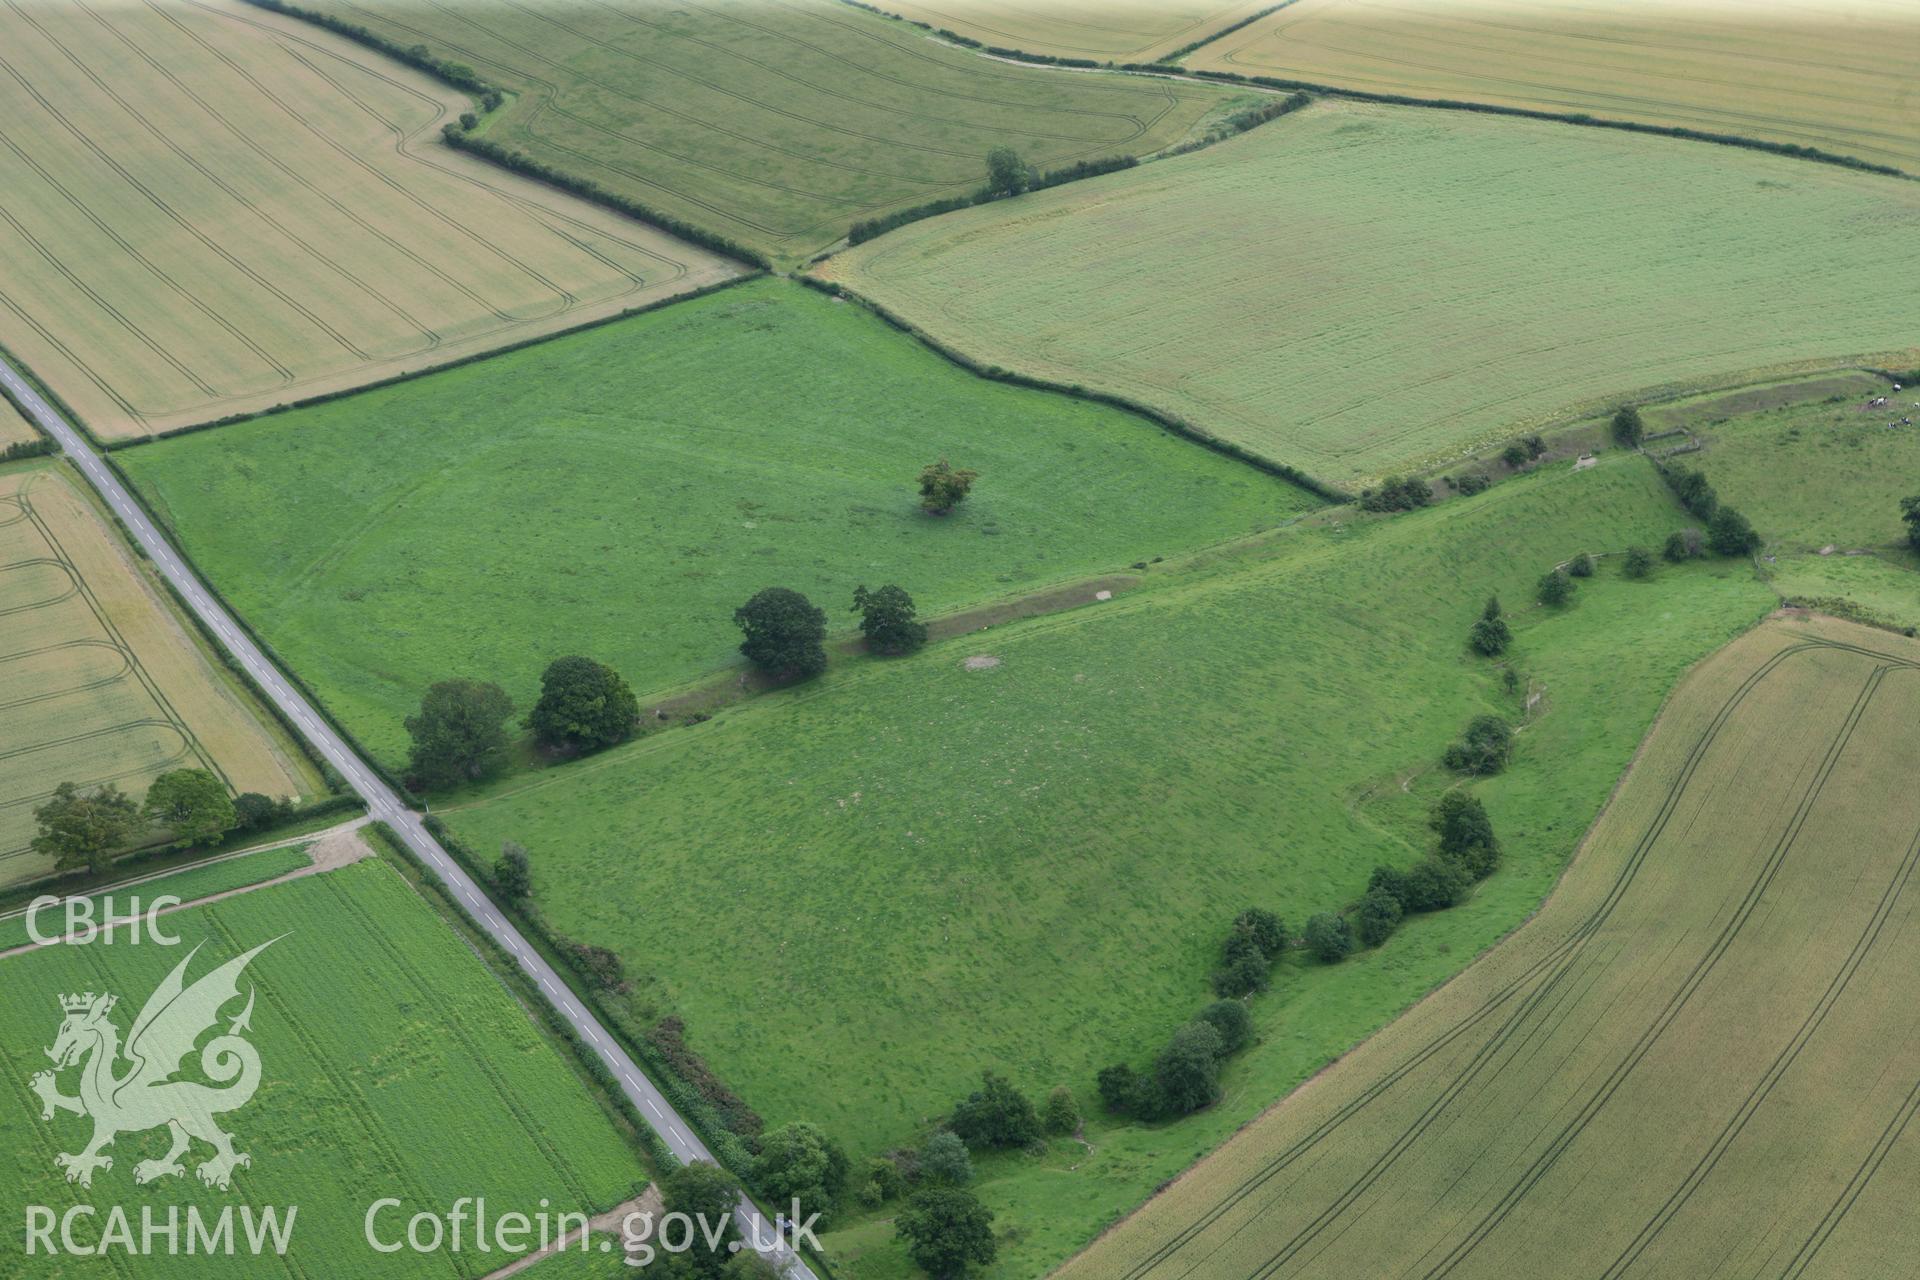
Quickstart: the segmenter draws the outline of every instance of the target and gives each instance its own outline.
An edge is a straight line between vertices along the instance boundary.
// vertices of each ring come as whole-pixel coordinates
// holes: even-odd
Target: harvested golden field
[[[1920,832],[1919,643],[1832,620],[1792,617],[1765,623],[1687,676],[1553,897],[1532,921],[1462,975],[1274,1109],[1064,1269],[1063,1277],[1592,1277],[1890,1277],[1908,1275],[1920,1241],[1910,1207],[1920,1188],[1920,1142],[1909,1128],[1920,1101],[1920,1017],[1910,993],[1920,954]]]
[[[0,10],[0,260],[0,339],[54,388],[101,437],[148,434],[362,384],[622,311],[733,274],[733,265],[663,234],[445,148],[439,126],[469,106],[465,96],[320,29],[227,0],[197,0],[193,4],[25,3]]]
[[[1108,3],[1103,0],[1014,0],[881,0],[878,7],[994,47],[1053,57],[1125,63],[1158,61],[1273,6],[1273,0],[1173,0],[1157,4],[1134,0]]]
[[[1900,269],[1920,232],[1920,184],[1729,147],[1479,114],[1325,101],[1203,151],[912,224],[828,259],[819,269],[981,362],[1130,397],[1246,448],[1341,486],[1357,487],[1398,471],[1444,465],[1473,449],[1634,398],[1722,384],[1733,373],[1887,353],[1891,367],[1905,367],[1916,340],[1912,284]]]
[[[1300,0],[1191,54],[1186,64],[1203,69],[1305,81],[1373,92],[1489,103],[1681,127],[1808,146],[1914,172],[1920,170],[1920,11],[1914,0],[1824,0],[1801,6],[1764,5],[1747,0],[1627,0],[1601,6],[1584,0]]]
[[[61,782],[114,783],[137,797],[156,773],[179,767],[208,767],[237,790],[283,796],[307,790],[304,768],[289,758],[133,564],[116,535],[55,463],[41,463],[0,472],[0,756],[0,885],[44,874],[51,864],[27,848],[34,831],[31,811]]]

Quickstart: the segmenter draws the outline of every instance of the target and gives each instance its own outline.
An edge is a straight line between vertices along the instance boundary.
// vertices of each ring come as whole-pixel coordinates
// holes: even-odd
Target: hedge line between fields
[[[448,145],[472,153],[508,169],[657,228],[744,264],[770,270],[771,261],[763,254],[607,189],[592,181],[564,173],[514,149],[486,139],[471,137],[463,126],[456,122],[445,125],[442,133]],[[404,45],[362,25],[279,0],[245,0],[248,4],[313,24],[382,53],[478,98],[485,111],[497,110],[504,103],[508,90],[481,77],[473,67],[436,56],[427,44]]]
[[[1069,58],[1033,53],[1020,49],[991,45],[972,37],[859,0],[844,0],[851,6],[925,30],[955,44],[992,55],[1041,65],[1086,69],[1114,68],[1114,62],[1083,58]],[[1147,65],[1165,69],[1190,53],[1287,7],[1296,0],[1282,0],[1163,56],[1158,64],[1120,64],[1123,69]]]
[[[592,1081],[608,1103],[625,1119],[654,1164],[663,1174],[679,1164],[653,1126],[641,1115],[610,1070],[548,1001],[535,993],[522,1003],[536,1009],[542,1025],[569,1049],[579,1069]],[[532,980],[431,870],[422,863],[384,820],[368,823],[368,829],[393,854],[399,856],[415,869],[422,883],[430,886],[441,907],[464,923],[469,942],[484,952],[484,959],[501,975],[513,975],[510,982],[529,987]]]
[[[611,315],[597,317],[563,329],[529,336],[507,345],[474,351],[441,363],[259,409],[114,442],[95,444],[102,453],[119,451],[319,405],[441,373],[636,317],[669,305],[700,298],[762,277],[766,273],[755,271],[647,302]]]
[[[970,373],[1003,383],[1060,394],[1113,407],[1145,418],[1167,431],[1288,482],[1331,504],[1354,502],[1354,496],[1290,465],[1278,462],[1219,437],[1186,420],[1125,396],[1088,389],[1084,385],[1056,383],[995,365],[984,365],[871,299],[843,285],[808,275],[795,276],[801,284],[832,296],[852,300]]]
[[[571,972],[580,980],[573,985],[576,994],[643,1068],[723,1165],[745,1181],[751,1170],[753,1158],[742,1137],[725,1126],[716,1109],[693,1084],[677,1073],[646,1037],[632,1034],[621,1017],[606,1007],[594,978],[577,963],[569,940],[553,932],[539,915],[525,910],[522,905],[493,897],[494,904],[553,960],[556,966]],[[488,886],[493,880],[478,854],[436,816],[427,815],[422,823],[475,881]]]
[[[1188,68],[1171,61],[1289,4],[1289,0],[1154,63],[1120,63],[1058,58],[988,45],[954,32],[896,14],[860,0],[844,0],[857,7],[925,29],[953,42],[997,56],[1038,65],[1097,69],[1192,78],[1214,82],[1309,93],[1377,103],[1510,116],[1646,134],[1745,148],[1883,175],[1915,180],[1917,176],[1899,168],[1805,145],[1773,142],[1746,136],[1600,117],[1585,113],[1568,113],[1486,103],[1371,92],[1321,83]]]

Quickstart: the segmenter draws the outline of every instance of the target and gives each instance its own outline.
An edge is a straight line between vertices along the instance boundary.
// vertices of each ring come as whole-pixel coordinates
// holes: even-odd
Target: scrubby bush
[[[246,792],[236,797],[234,801],[236,828],[244,832],[258,830],[291,818],[295,810],[291,801],[285,798],[275,799],[256,792]]]
[[[1273,911],[1251,906],[1239,914],[1233,924],[1233,931],[1248,935],[1269,960],[1277,960],[1286,948],[1289,936],[1284,923]]]
[[[1448,747],[1443,758],[1447,767],[1457,772],[1479,775],[1489,775],[1499,773],[1509,761],[1512,751],[1513,735],[1508,725],[1496,716],[1482,715],[1472,719],[1460,739]]]
[[[1645,547],[1636,545],[1628,548],[1625,553],[1622,565],[1622,575],[1630,579],[1641,580],[1651,576],[1655,563],[1653,554]]]
[[[510,903],[523,901],[530,896],[532,887],[529,855],[524,846],[509,840],[502,843],[501,852],[492,869],[491,878],[497,890]]]
[[[1668,536],[1662,550],[1663,557],[1671,562],[1677,563],[1697,557],[1701,554],[1704,546],[1704,540],[1700,530],[1692,528],[1685,528],[1675,531]]]
[[[1032,1102],[1006,1079],[989,1070],[982,1074],[982,1086],[955,1107],[949,1126],[970,1148],[1014,1148],[1028,1146],[1041,1136],[1041,1124]]]
[[[1198,1018],[1213,1026],[1221,1037],[1223,1054],[1231,1054],[1237,1052],[1251,1042],[1253,1031],[1251,1015],[1245,1003],[1239,1000],[1223,999],[1210,1004],[1199,1013]]]
[[[1156,1058],[1151,1072],[1154,1114],[1165,1116],[1183,1116],[1202,1109],[1217,1099],[1219,1091],[1219,1063],[1224,1051],[1224,1041],[1210,1022],[1197,1020],[1183,1026]]]
[[[1541,603],[1551,607],[1562,607],[1571,600],[1575,587],[1570,575],[1564,570],[1557,568],[1540,578],[1536,592],[1537,598]]]
[[[1489,657],[1498,656],[1504,653],[1511,644],[1511,631],[1504,619],[1499,617],[1483,618],[1474,623],[1469,632],[1469,645],[1476,653]]]
[[[1567,569],[1568,574],[1575,578],[1590,578],[1595,574],[1596,562],[1590,554],[1582,553],[1569,562]]]
[[[1502,459],[1508,467],[1517,470],[1525,466],[1530,459],[1527,449],[1520,442],[1514,442],[1505,447],[1502,453]]]
[[[1081,1119],[1077,1103],[1069,1086],[1057,1086],[1049,1093],[1044,1118],[1044,1125],[1047,1132],[1057,1136],[1071,1135],[1079,1130]]]
[[[1477,797],[1463,790],[1454,790],[1444,794],[1430,815],[1429,825],[1439,836],[1438,852],[1442,858],[1457,864],[1475,880],[1483,879],[1498,867],[1499,845],[1486,811]]]
[[[1318,960],[1327,963],[1337,963],[1355,951],[1355,941],[1350,923],[1341,913],[1323,912],[1310,917],[1305,928],[1304,936],[1307,947]]]
[[[997,1248],[992,1226],[994,1216],[973,1193],[959,1187],[939,1186],[918,1191],[895,1219],[896,1232],[914,1263],[939,1280],[958,1280],[971,1265],[988,1266],[995,1260]]]
[[[1239,998],[1267,988],[1272,960],[1249,934],[1236,930],[1230,934],[1223,948],[1223,964],[1212,976],[1212,985],[1217,994],[1226,998]]]
[[[1645,432],[1643,420],[1637,408],[1630,406],[1624,406],[1615,411],[1610,426],[1612,436],[1615,442],[1624,448],[1638,448],[1643,441]]]
[[[921,1181],[959,1186],[969,1184],[974,1174],[971,1157],[966,1145],[959,1136],[951,1132],[943,1131],[930,1136],[920,1149],[917,1165]]]
[[[1465,894],[1470,882],[1464,870],[1437,857],[1427,859],[1404,871],[1384,866],[1376,868],[1369,882],[1369,895],[1377,891],[1393,899],[1406,915],[1443,909],[1456,904]]]
[[[1368,889],[1355,912],[1355,932],[1361,945],[1369,948],[1381,945],[1392,933],[1405,913],[1398,899],[1383,887],[1377,885]]]
[[[1096,1078],[1097,1092],[1103,1106],[1109,1112],[1115,1114],[1129,1114],[1135,1109],[1140,1093],[1140,1080],[1133,1068],[1125,1064],[1117,1064],[1101,1069]]]
[[[972,486],[978,478],[978,472],[967,469],[956,469],[944,458],[922,469],[918,483],[922,508],[930,514],[945,516],[969,496]]]
[[[1905,498],[1901,502],[1902,519],[1907,526],[1907,536],[1909,544],[1915,551],[1920,551],[1920,495]]]
[[[844,1187],[849,1167],[845,1154],[816,1125],[796,1120],[764,1134],[753,1168],[754,1185],[767,1200],[786,1206],[797,1200],[805,1211],[825,1215]]]
[[[1410,510],[1428,505],[1432,499],[1432,487],[1419,477],[1390,476],[1384,480],[1379,488],[1364,491],[1359,504],[1363,510],[1374,512],[1388,512]]]
[[[1710,520],[1718,507],[1717,495],[1703,473],[1677,465],[1666,468],[1664,475],[1670,487],[1683,507],[1699,520]]]
[[[1450,479],[1450,483],[1456,492],[1464,496],[1471,496],[1487,489],[1492,482],[1490,477],[1482,473],[1467,473]]]
[[[1712,550],[1723,556],[1741,556],[1750,554],[1760,546],[1761,539],[1744,516],[1731,506],[1720,505],[1708,523],[1707,541]]]

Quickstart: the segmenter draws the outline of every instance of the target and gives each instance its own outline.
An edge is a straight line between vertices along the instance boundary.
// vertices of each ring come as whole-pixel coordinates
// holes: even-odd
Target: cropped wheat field
[[[77,1],[0,8],[0,189],[0,342],[31,367],[102,437],[132,437],[355,386],[600,317],[736,274],[734,265],[659,233],[447,149],[436,137],[441,124],[469,108],[467,96],[320,30],[232,0],[143,6]]]

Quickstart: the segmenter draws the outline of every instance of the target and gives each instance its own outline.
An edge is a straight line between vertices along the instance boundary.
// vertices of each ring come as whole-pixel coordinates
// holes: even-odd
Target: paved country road
[[[64,417],[45,401],[8,360],[0,356],[0,383],[24,411],[59,445],[193,611],[310,744],[367,803],[371,817],[387,822],[409,849],[450,890],[494,940],[512,956],[571,1027],[604,1063],[639,1113],[682,1163],[715,1158],[624,1050],[423,825],[394,790],[373,772],[275,667],[187,565],[88,442]],[[736,1213],[742,1235],[749,1241],[773,1241],[777,1232],[744,1196]],[[789,1280],[815,1280],[806,1263],[782,1243],[767,1254]]]

